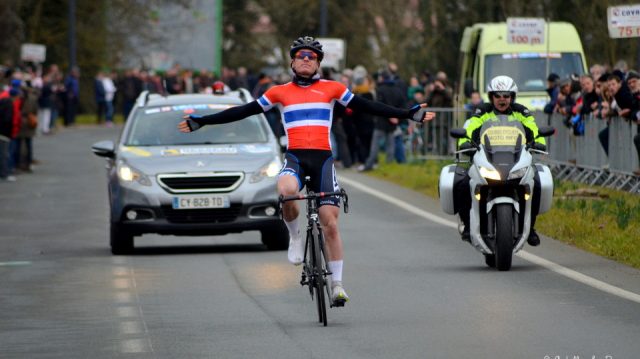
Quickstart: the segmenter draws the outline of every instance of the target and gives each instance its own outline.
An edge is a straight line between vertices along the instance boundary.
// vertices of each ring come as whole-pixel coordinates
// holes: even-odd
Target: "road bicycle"
[[[290,201],[303,200],[307,201],[307,230],[303,265],[300,284],[303,286],[307,285],[312,299],[315,297],[319,322],[327,327],[326,300],[327,297],[331,307],[338,306],[343,306],[345,302],[339,302],[335,303],[331,302],[331,286],[327,281],[332,273],[327,269],[327,257],[324,244],[324,238],[321,225],[319,220],[318,205],[318,200],[326,197],[335,196],[342,197],[344,213],[348,213],[348,197],[344,188],[334,192],[322,192],[316,193],[310,190],[308,185],[311,178],[306,177],[305,181],[306,193],[290,196],[280,196],[279,199],[281,216],[283,203]]]

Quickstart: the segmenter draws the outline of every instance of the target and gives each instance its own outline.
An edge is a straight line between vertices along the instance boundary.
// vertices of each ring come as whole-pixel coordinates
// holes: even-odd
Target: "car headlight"
[[[278,156],[275,159],[252,174],[250,178],[250,183],[256,183],[267,177],[273,177],[277,176],[281,169],[282,164]]]
[[[118,162],[117,170],[118,176],[122,181],[127,182],[137,182],[142,185],[147,186],[151,186],[151,182],[148,177],[140,171],[122,161]]]
[[[517,179],[522,178],[526,173],[528,168],[527,167],[523,167],[510,173],[508,176],[508,180]]]
[[[490,169],[480,166],[479,171],[480,175],[486,179],[497,180],[501,180],[500,175],[498,171],[494,169]]]

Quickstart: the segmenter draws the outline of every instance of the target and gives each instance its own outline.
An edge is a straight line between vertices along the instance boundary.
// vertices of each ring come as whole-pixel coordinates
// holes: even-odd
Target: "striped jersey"
[[[290,82],[286,84],[272,87],[265,92],[257,101],[265,112],[277,106],[281,114],[281,119],[287,135],[289,149],[310,149],[331,150],[330,137],[330,132],[333,116],[333,109],[336,101],[346,107],[354,95],[340,82],[325,80],[321,79],[308,86],[303,87]]]

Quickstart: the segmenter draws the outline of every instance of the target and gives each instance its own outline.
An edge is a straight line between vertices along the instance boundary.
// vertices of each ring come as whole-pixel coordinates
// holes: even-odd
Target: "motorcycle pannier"
[[[540,164],[536,164],[536,166],[540,180],[541,193],[540,194],[540,205],[539,214],[545,213],[550,210],[552,203],[553,194],[554,188],[553,178],[550,169],[545,165]]]
[[[462,167],[453,164],[443,167],[439,179],[439,194],[441,206],[444,212],[451,215],[456,214],[460,205],[456,201],[455,190],[469,192],[459,187],[466,176],[466,169]],[[462,195],[468,195],[467,193]]]

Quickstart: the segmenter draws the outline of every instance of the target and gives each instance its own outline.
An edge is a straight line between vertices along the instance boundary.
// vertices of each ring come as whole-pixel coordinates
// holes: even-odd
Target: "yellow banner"
[[[481,136],[481,142],[484,146],[485,142],[485,138],[488,138],[489,142],[491,146],[515,146],[519,138],[521,138],[520,142],[522,145],[525,141],[525,135],[519,128],[507,126],[494,126],[487,129]]]

